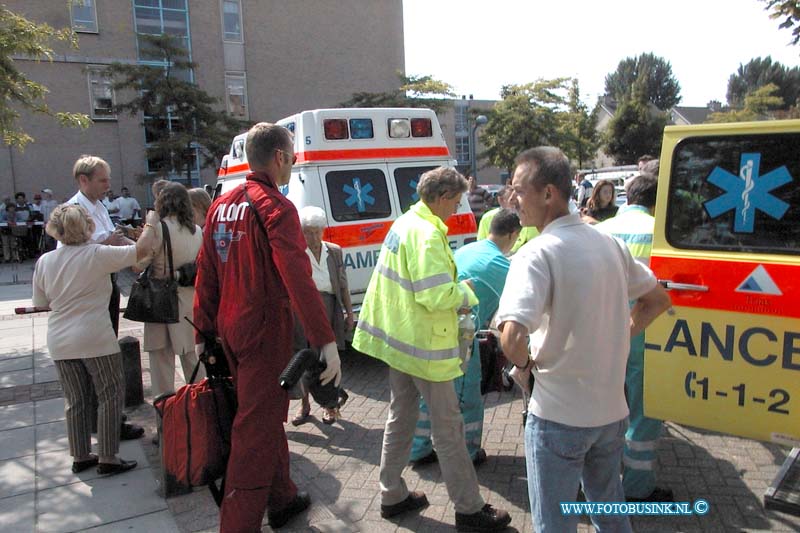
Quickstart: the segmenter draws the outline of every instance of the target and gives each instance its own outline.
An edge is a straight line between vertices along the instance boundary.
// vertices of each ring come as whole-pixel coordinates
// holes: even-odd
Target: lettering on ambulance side
[[[792,181],[792,178],[785,165],[759,176],[761,153],[742,153],[740,160],[740,167],[738,176],[720,167],[715,167],[707,178],[708,182],[724,190],[723,194],[703,204],[712,220],[731,210],[735,210],[734,233],[754,233],[755,211],[759,210],[779,221],[789,208],[789,204],[771,194],[771,191]]]
[[[730,324],[724,325],[724,332],[705,321],[693,322],[677,318],[664,346],[648,342],[645,349],[669,354],[678,354],[709,359],[719,357],[721,361],[733,363],[735,354],[747,364],[761,368],[776,364],[787,370],[800,371],[800,332],[784,331],[781,339],[776,333],[765,327],[757,326],[742,328]],[[768,390],[763,383],[745,383],[750,376],[741,375],[741,382],[731,385],[730,380],[713,372],[702,375],[694,370],[688,370],[683,381],[684,392],[687,398],[695,400],[706,400],[710,397],[733,401],[740,407],[763,405],[768,412],[789,415],[790,392],[783,388],[773,387]],[[752,348],[753,343],[760,345],[764,351],[756,354]],[[773,346],[778,353],[771,353]]]
[[[227,225],[224,223],[243,219],[246,210],[249,206],[247,202],[237,204],[228,204],[222,203],[218,205],[215,211],[213,221],[217,223],[215,230],[212,235],[215,245],[216,250],[222,263],[227,263],[231,243],[240,241],[245,232],[239,231],[235,234],[227,229]]]
[[[735,325],[726,325],[724,333],[717,331],[711,323],[703,321],[699,324],[701,330],[693,333],[689,321],[682,319],[677,319],[663,348],[659,344],[647,343],[646,349],[667,353],[680,352],[696,357],[708,358],[713,344],[716,352],[724,361],[733,361],[735,352],[747,363],[757,367],[769,366],[780,360],[780,365],[786,370],[800,370],[800,360],[795,361],[795,357],[800,355],[800,332],[785,331],[782,340],[772,331],[764,327],[750,327],[738,332]],[[771,345],[780,346],[780,355],[776,353],[753,353],[750,348],[751,343],[757,336]],[[697,338],[701,341],[698,349]]]
[[[377,263],[377,260],[380,253],[380,249],[373,250],[368,250],[364,252],[346,253],[344,256],[344,263],[347,270],[366,268],[374,268]]]

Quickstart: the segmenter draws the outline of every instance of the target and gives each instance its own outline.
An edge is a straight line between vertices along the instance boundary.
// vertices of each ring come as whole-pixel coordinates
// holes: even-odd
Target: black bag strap
[[[243,189],[244,195],[249,205],[251,211],[254,215],[263,234],[267,242],[268,247],[269,245],[269,236],[265,225],[258,211],[253,203],[251,198],[248,193],[247,188],[247,181],[242,185]]]
[[[166,253],[168,260],[170,278],[168,279],[175,280],[174,271],[173,256],[172,252],[171,239],[169,229],[166,223],[161,219],[162,237],[163,243]]]

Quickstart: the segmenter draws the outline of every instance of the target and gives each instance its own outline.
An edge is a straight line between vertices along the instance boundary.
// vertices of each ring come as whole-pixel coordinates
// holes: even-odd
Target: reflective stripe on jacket
[[[363,302],[353,342],[353,348],[383,361],[396,370],[431,381],[446,381],[462,375],[457,334],[457,308],[475,305],[479,301],[467,284],[456,282],[456,268],[452,252],[447,242],[447,226],[422,202],[418,202],[395,221],[385,239]]]

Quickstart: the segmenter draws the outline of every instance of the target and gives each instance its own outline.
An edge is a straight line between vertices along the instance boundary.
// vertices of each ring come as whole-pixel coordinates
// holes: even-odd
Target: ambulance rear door
[[[724,433],[796,446],[800,443],[800,220],[800,120],[666,128],[662,152],[651,268],[669,291],[674,307],[646,329],[644,400],[645,415]]]
[[[453,162],[446,160],[439,161],[389,161],[390,180],[396,191],[396,196],[400,213],[404,213],[415,203],[420,200],[416,189],[421,175],[428,171],[442,166],[447,167],[454,167]],[[454,251],[465,244],[474,241],[476,237],[477,227],[465,193],[462,197],[457,213],[449,217],[446,221],[448,228],[448,243]]]
[[[329,218],[323,239],[340,245],[343,249],[343,256],[348,276],[349,286],[354,305],[361,302],[377,260],[383,240],[393,221],[399,214],[396,204],[393,200],[389,180],[389,171],[385,162],[376,161],[319,166],[319,175],[321,182],[323,199]]]

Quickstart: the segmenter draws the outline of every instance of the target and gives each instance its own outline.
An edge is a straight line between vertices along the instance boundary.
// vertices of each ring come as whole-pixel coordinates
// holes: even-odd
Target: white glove
[[[334,341],[323,346],[321,350],[321,357],[327,365],[325,370],[320,375],[320,383],[324,386],[333,381],[335,386],[338,387],[341,380],[341,364],[336,343]]]
[[[198,358],[205,352],[205,344],[206,343],[202,342],[201,343],[195,344],[195,353]]]

